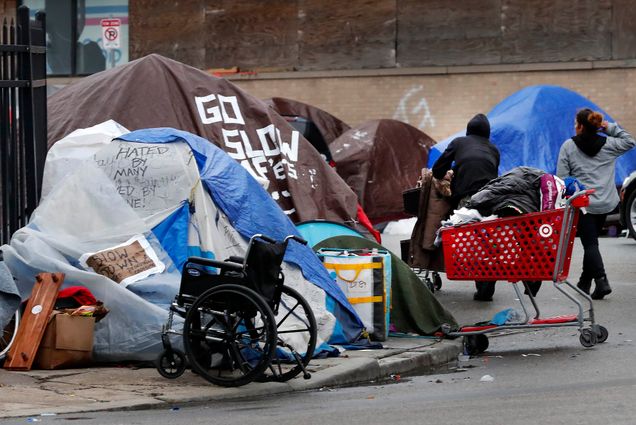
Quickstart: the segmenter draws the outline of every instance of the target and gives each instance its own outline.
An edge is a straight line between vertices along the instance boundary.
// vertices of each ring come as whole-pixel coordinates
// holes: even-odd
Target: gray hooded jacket
[[[594,189],[595,193],[590,196],[590,206],[586,209],[593,214],[605,214],[611,212],[618,204],[620,200],[615,186],[615,161],[620,156],[636,146],[636,140],[626,131],[622,129],[615,123],[610,123],[605,132],[608,136],[604,145],[595,155],[591,156],[580,150],[572,139],[568,139],[561,147],[559,154],[557,166],[557,175],[562,178],[570,176],[576,178],[588,189]]]

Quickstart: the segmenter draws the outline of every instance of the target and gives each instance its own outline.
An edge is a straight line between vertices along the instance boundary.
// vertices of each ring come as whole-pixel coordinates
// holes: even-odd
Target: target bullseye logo
[[[553,229],[551,225],[547,224],[544,224],[539,227],[539,235],[544,238],[546,238],[550,237],[553,233]]]

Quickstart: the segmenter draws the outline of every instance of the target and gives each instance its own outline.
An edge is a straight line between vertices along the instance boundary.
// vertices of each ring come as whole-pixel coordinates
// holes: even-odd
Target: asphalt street
[[[634,307],[636,300],[636,242],[630,239],[603,238],[601,244],[609,279],[614,291],[607,299],[596,303],[597,319],[611,332],[607,342],[591,348],[585,348],[580,345],[576,328],[564,328],[527,332],[490,338],[490,349],[481,356],[468,360],[462,358],[451,364],[439,374],[401,379],[391,384],[371,383],[367,386],[331,389],[250,400],[243,400],[192,406],[174,406],[170,409],[36,417],[32,419],[42,423],[61,423],[69,421],[85,424],[173,424],[177,423],[240,424],[279,424],[285,422],[311,424],[469,424],[636,424],[636,332]],[[515,305],[515,295],[509,284],[500,283],[492,303],[472,301],[474,286],[471,282],[451,282],[444,280],[442,290],[436,294],[463,324],[489,319],[496,312]],[[552,286],[545,284],[537,296],[544,315],[575,312]],[[580,271],[582,251],[577,240],[570,271],[574,283]],[[401,237],[391,237],[384,243],[391,248]],[[24,423],[27,418],[2,421],[2,423]]]

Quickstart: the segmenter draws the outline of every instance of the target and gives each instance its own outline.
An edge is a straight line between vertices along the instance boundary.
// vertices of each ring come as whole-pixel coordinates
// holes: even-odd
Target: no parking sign
[[[106,49],[113,49],[120,48],[120,33],[121,19],[102,19],[101,22],[102,33],[103,47]]]

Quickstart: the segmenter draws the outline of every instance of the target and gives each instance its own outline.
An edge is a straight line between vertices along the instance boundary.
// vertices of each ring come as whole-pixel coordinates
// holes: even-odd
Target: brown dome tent
[[[282,116],[295,117],[301,117],[314,123],[320,132],[327,145],[328,145],[342,134],[350,129],[348,125],[336,117],[325,111],[317,107],[295,100],[277,97],[264,100],[266,103]]]
[[[371,120],[349,130],[329,145],[337,167],[337,171],[358,196],[363,208],[373,223],[377,223],[406,217],[403,212],[402,192],[416,184],[422,168],[426,168],[430,147],[437,143],[431,137],[411,125],[391,119]]]
[[[239,162],[253,174],[269,181],[268,191],[294,222],[316,219],[327,219],[344,223],[357,217],[357,200],[355,194],[309,143],[279,115],[260,100],[248,94],[225,79],[217,78],[187,65],[153,54],[112,69],[92,75],[57,92],[48,99],[49,146],[75,129],[89,127],[112,118],[130,130],[157,127],[171,127],[196,134],[217,145]]]

